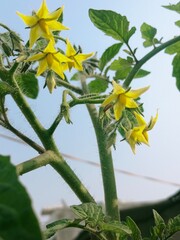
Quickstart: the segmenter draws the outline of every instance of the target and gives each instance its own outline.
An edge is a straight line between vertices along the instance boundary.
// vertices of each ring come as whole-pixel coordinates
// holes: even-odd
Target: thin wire
[[[145,179],[151,181],[158,182],[163,184],[170,185],[177,187],[180,187],[180,183],[177,183],[161,179],[152,177],[139,174],[133,173],[128,171],[122,170],[115,168],[115,171],[122,174],[134,177],[139,177],[137,178]],[[92,161],[83,159],[78,157],[75,157],[71,155],[64,153],[62,153],[63,157],[67,158],[71,160],[77,161],[94,166],[99,168],[100,166],[100,164]],[[17,139],[13,137],[2,134],[0,134],[0,137],[16,142],[21,144],[26,145],[26,143],[21,140]]]

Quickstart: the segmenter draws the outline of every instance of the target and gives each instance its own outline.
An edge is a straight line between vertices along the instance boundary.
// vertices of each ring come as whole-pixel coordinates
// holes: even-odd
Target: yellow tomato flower
[[[133,128],[126,132],[126,139],[130,146],[134,154],[135,154],[135,148],[136,144],[140,144],[143,143],[147,145],[149,145],[148,131],[152,129],[154,126],[156,122],[158,117],[158,112],[154,118],[152,116],[148,126],[146,123],[143,117],[139,114],[135,112],[134,112],[138,125],[134,127]]]
[[[48,70],[52,70],[56,73],[63,79],[64,79],[64,75],[63,72],[64,70],[62,66],[62,63],[67,62],[71,62],[71,60],[64,55],[57,51],[54,47],[54,43],[51,41],[50,41],[46,48],[43,51],[43,52],[36,54],[28,58],[26,61],[39,61],[39,66],[37,72],[37,76],[41,75],[44,71]]]
[[[82,62],[84,61],[93,55],[94,53],[85,54],[77,52],[72,45],[68,39],[66,41],[67,44],[66,49],[66,56],[72,60],[72,62],[69,62],[65,65],[64,66],[65,71],[67,69],[71,70],[73,67],[77,69],[79,71],[83,71],[83,69]]]
[[[137,108],[138,106],[138,105],[134,99],[136,99],[142,94],[149,89],[149,86],[135,90],[125,90],[122,86],[118,84],[113,80],[112,83],[114,88],[112,94],[106,98],[102,104],[103,107],[105,107],[112,103],[113,105],[115,119],[118,120],[121,118],[123,110],[126,108]]]
[[[60,16],[61,16],[63,9],[63,7],[62,7],[51,13],[49,11],[46,4],[46,0],[43,0],[41,6],[37,12],[33,13],[33,15],[31,16],[27,16],[19,12],[16,13],[21,17],[24,22],[31,30],[30,29],[29,47],[32,48],[32,47],[36,41],[38,39],[41,37],[45,38],[49,40],[54,41],[53,34],[52,36],[52,31],[56,31],[67,30],[68,28],[63,25],[59,22],[57,21]]]

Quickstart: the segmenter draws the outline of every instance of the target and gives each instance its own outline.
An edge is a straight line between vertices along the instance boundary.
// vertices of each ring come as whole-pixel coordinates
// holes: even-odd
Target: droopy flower
[[[43,0],[41,6],[37,12],[33,13],[33,15],[31,16],[27,16],[19,12],[16,13],[22,18],[22,19],[27,26],[31,29],[30,32],[29,47],[32,48],[32,47],[38,38],[43,37],[49,40],[55,41],[54,40],[52,33],[52,31],[56,31],[67,30],[68,28],[64,26],[59,22],[57,21],[61,14],[62,14],[63,8],[64,7],[62,7],[51,13],[49,11],[46,4],[46,0]]]
[[[118,120],[121,118],[123,110],[126,108],[137,108],[138,106],[138,105],[134,99],[136,99],[142,94],[150,88],[148,87],[146,87],[135,90],[125,90],[122,86],[118,84],[113,80],[112,83],[114,88],[112,94],[106,98],[102,104],[103,107],[105,107],[112,103],[113,106],[115,119]]]
[[[143,117],[139,114],[135,112],[134,112],[138,125],[134,127],[133,128],[126,132],[126,139],[130,146],[134,154],[135,154],[135,148],[136,144],[140,144],[143,143],[147,145],[149,145],[148,132],[150,130],[153,128],[156,122],[158,117],[158,112],[154,118],[152,116],[148,126],[146,123]]]
[[[41,75],[45,70],[52,70],[58,74],[62,79],[64,79],[64,75],[63,73],[64,69],[62,67],[62,63],[67,62],[71,62],[71,60],[64,55],[57,51],[54,47],[54,45],[52,41],[50,41],[46,48],[43,51],[43,52],[36,54],[28,58],[26,61],[39,61],[39,66],[37,72],[37,76]]]
[[[67,44],[66,49],[66,56],[72,60],[72,62],[69,62],[65,65],[64,66],[65,71],[67,69],[71,70],[72,68],[73,67],[77,69],[79,71],[83,71],[83,69],[82,62],[84,61],[93,55],[94,53],[85,54],[77,52],[72,45],[68,39],[66,41]]]

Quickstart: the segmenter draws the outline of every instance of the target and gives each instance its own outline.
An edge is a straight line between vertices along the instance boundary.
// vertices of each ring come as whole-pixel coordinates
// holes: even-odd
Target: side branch
[[[151,51],[140,60],[137,63],[129,74],[124,82],[123,87],[127,88],[131,83],[133,79],[142,66],[150,59],[155,56],[155,55],[169,46],[179,41],[180,41],[180,36],[176,37],[162,44]]]

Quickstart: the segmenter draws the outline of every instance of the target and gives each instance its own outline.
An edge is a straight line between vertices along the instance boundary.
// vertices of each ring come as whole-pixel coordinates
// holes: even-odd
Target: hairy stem
[[[158,53],[166,48],[171,45],[179,41],[180,41],[180,36],[179,36],[177,37],[176,37],[166,42],[155,48],[147,54],[140,60],[136,63],[134,67],[131,71],[127,77],[124,82],[123,87],[127,88],[131,83],[133,79],[137,73],[144,64]]]
[[[16,70],[18,67],[18,63],[15,62],[11,69],[4,74],[4,70],[0,68],[0,76],[5,78],[3,80],[9,83],[9,85],[15,89],[15,90],[11,95],[17,105],[23,114],[30,125],[37,135],[41,141],[43,145],[46,150],[50,150],[55,153],[53,154],[57,157],[53,157],[53,161],[49,159],[50,163],[51,166],[58,172],[82,202],[94,202],[93,198],[85,187],[74,172],[69,166],[63,158],[56,145],[53,138],[48,132],[41,124],[30,107],[23,95],[16,82],[15,75]],[[27,165],[23,165],[27,167],[29,172],[31,166],[33,167],[33,163],[32,166],[30,163]],[[26,171],[25,167],[24,167],[24,171]],[[41,155],[39,156],[43,156],[45,155]]]
[[[98,118],[98,114],[94,105],[92,104],[87,104],[87,108],[91,118],[94,128],[96,136],[98,147],[100,159],[103,183],[105,200],[106,214],[112,218],[112,220],[116,220],[119,221],[119,214],[118,201],[116,187],[115,177],[114,172],[113,161],[111,151],[111,149],[107,147],[107,138],[102,128]],[[84,93],[87,93],[87,88],[85,80],[86,80],[84,76],[81,80],[82,85]]]

